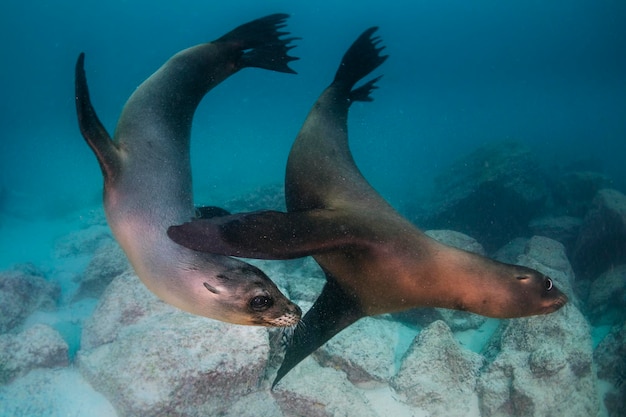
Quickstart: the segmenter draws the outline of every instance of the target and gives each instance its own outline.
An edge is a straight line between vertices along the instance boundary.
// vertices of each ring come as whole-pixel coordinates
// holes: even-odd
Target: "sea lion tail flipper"
[[[79,126],[82,135],[95,154],[97,158],[104,176],[105,180],[111,180],[119,170],[120,159],[118,151],[110,136],[103,125],[100,121],[91,103],[84,67],[84,53],[81,53],[78,58],[75,69],[75,100]]]
[[[336,73],[333,83],[342,87],[349,91],[349,97],[351,101],[371,101],[370,93],[375,88],[374,83],[380,79],[380,77],[370,81],[358,88],[353,89],[354,85],[360,80],[366,76],[383,63],[388,57],[388,55],[381,55],[381,51],[385,48],[377,46],[381,41],[379,36],[372,37],[373,33],[379,28],[371,27],[362,33],[343,56],[341,63]]]
[[[236,43],[243,53],[238,62],[241,68],[246,67],[255,67],[287,73],[297,73],[287,64],[300,58],[288,56],[288,51],[296,46],[289,43],[300,38],[294,37],[280,38],[290,33],[279,29],[286,27],[285,20],[290,16],[286,14],[273,14],[268,16],[249,22],[238,27],[216,40],[218,42]]]
[[[292,259],[359,244],[349,230],[337,228],[331,211],[321,209],[312,211],[286,213],[275,211],[263,211],[208,218],[197,219],[187,223],[169,227],[167,233],[174,242],[193,250],[216,254],[261,259]]]
[[[326,271],[327,281],[320,295],[311,308],[296,327],[291,342],[287,347],[283,361],[272,384],[272,389],[292,369],[299,363],[338,333],[361,318],[365,316],[355,298],[344,291],[330,274]]]

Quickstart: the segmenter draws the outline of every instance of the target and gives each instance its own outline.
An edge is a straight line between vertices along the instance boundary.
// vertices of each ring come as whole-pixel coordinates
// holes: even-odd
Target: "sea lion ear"
[[[336,221],[332,220],[333,213],[328,210],[312,210],[305,212],[286,213],[275,211],[263,211],[208,218],[197,219],[181,225],[169,227],[167,233],[174,242],[193,250],[222,255],[261,259],[292,259],[356,245],[354,237],[344,229],[338,228]]]

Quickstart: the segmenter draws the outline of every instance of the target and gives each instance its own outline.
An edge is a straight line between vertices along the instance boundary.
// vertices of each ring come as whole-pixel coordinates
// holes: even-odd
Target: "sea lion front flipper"
[[[78,58],[75,69],[75,95],[76,107],[79,125],[82,134],[88,144],[96,156],[100,165],[105,181],[113,180],[120,167],[120,159],[119,152],[107,131],[99,119],[91,103],[84,68],[84,53],[81,53]]]
[[[220,217],[227,216],[231,214],[230,212],[220,207],[214,206],[195,206],[196,217],[199,219],[210,219],[216,217]]]
[[[282,72],[295,74],[296,72],[288,66],[289,62],[300,59],[287,55],[288,51],[294,47],[290,42],[300,38],[294,37],[279,39],[290,32],[279,31],[286,26],[285,21],[290,15],[277,13],[249,22],[238,27],[216,40],[215,42],[235,42],[242,45],[240,49],[244,51],[238,63],[242,67],[254,67]]]
[[[272,384],[272,388],[294,367],[338,333],[364,316],[356,297],[349,294],[342,289],[330,274],[326,271],[327,281],[320,295],[312,307],[305,315],[295,329],[290,343],[287,347],[283,361]]]
[[[181,225],[168,227],[169,238],[181,245],[193,250],[222,255],[261,259],[292,259],[358,245],[358,241],[348,226],[338,227],[334,212],[330,210],[319,209],[302,212],[259,211],[219,217],[198,219]]]

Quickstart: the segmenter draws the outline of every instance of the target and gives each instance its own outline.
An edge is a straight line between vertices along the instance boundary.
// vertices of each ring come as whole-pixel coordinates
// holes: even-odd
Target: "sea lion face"
[[[249,264],[239,263],[210,278],[199,276],[194,277],[194,291],[196,298],[194,305],[198,306],[200,311],[194,313],[235,324],[248,325],[258,325],[270,327],[287,327],[296,325],[299,321],[302,313],[300,308],[283,295],[276,285],[259,269]]]
[[[509,279],[509,295],[507,305],[503,306],[504,317],[520,317],[547,314],[557,311],[567,303],[568,297],[556,287],[553,280],[549,277],[533,269],[521,266],[513,265],[506,265],[512,267]]]

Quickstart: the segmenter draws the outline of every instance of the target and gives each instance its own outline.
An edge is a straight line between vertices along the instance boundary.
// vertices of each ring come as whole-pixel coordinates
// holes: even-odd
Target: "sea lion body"
[[[259,269],[241,261],[225,256],[195,252],[173,242],[166,235],[167,227],[195,218],[189,149],[192,120],[196,108],[206,93],[227,78],[246,66],[256,66],[284,72],[293,72],[286,64],[293,59],[286,55],[288,40],[278,40],[286,15],[272,15],[241,26],[216,41],[195,46],[177,53],[138,87],[125,104],[112,141],[91,107],[84,71],[84,55],[80,55],[76,69],[76,95],[79,124],[84,137],[98,158],[104,177],[104,204],[107,220],[114,235],[128,257],[136,273],[147,287],[163,300],[187,312],[237,324],[276,326],[289,326],[298,322],[300,309],[286,299],[270,279]],[[256,57],[246,53],[250,50],[260,55]],[[264,61],[274,58],[271,67]]]
[[[312,255],[325,272],[327,281],[322,293],[297,327],[275,380],[274,385],[294,366],[340,331],[362,317],[405,310],[418,307],[438,307],[468,311],[491,317],[508,318],[550,313],[563,306],[568,298],[553,286],[551,279],[530,268],[502,263],[439,243],[427,236],[392,208],[371,186],[359,172],[348,146],[347,119],[349,106],[355,101],[368,101],[377,78],[355,89],[354,85],[381,64],[387,56],[380,56],[379,39],[371,37],[376,28],[371,28],[363,33],[346,53],[333,82],[322,94],[312,108],[292,147],[286,168],[285,191],[288,213],[269,211],[228,216],[196,221],[168,229],[168,234],[175,241],[198,250],[255,258],[280,259]]]

